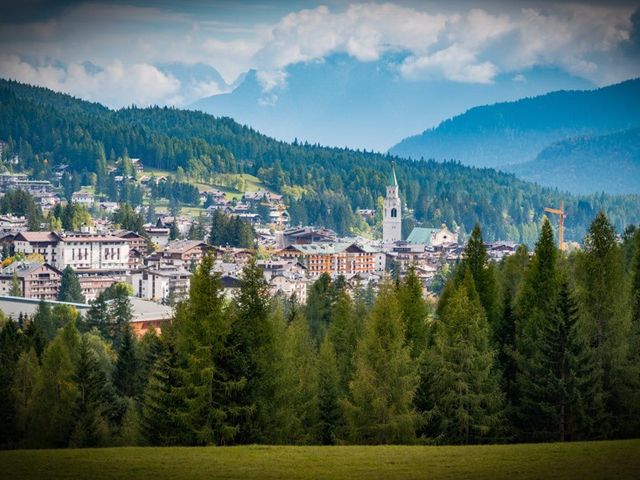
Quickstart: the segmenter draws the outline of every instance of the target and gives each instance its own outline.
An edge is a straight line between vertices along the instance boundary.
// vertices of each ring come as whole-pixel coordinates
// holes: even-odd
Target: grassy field
[[[0,452],[0,478],[13,479],[158,479],[367,479],[491,479],[640,479],[640,440],[562,444],[512,445],[445,447],[399,446],[361,447],[281,447],[259,446],[236,447],[170,448],[119,448],[72,450],[30,450]]]

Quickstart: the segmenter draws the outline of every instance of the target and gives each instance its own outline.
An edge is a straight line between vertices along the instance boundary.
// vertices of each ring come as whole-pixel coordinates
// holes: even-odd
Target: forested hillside
[[[597,191],[603,191],[611,193],[640,193],[640,128],[607,135],[578,137],[558,142],[544,149],[533,161],[508,167],[507,170],[524,179],[545,185],[577,193],[585,193]]]
[[[469,168],[453,162],[411,161],[380,154],[297,143],[289,144],[271,139],[228,118],[217,118],[207,114],[168,108],[130,108],[114,111],[41,88],[32,87],[9,81],[0,81],[0,139],[8,142],[5,155],[19,154],[24,164],[37,178],[50,178],[53,166],[64,163],[86,179],[91,172],[104,176],[104,160],[126,155],[141,158],[145,166],[175,171],[180,165],[186,172],[205,169],[215,173],[248,173],[258,176],[271,188],[284,194],[294,223],[325,225],[344,234],[357,224],[355,208],[375,208],[384,191],[391,161],[395,160],[402,196],[409,208],[414,209],[416,221],[432,226],[460,224],[463,232],[469,232],[477,221],[484,226],[487,239],[509,239],[532,244],[537,237],[544,207],[564,201],[567,212],[567,239],[581,239],[589,222],[599,209],[604,209],[618,229],[640,220],[640,198],[636,196],[570,196],[517,179],[512,175],[485,169]]]
[[[465,164],[476,166],[500,167],[511,164],[523,163],[535,159],[538,153],[551,144],[572,137],[590,135],[602,135],[640,126],[640,78],[600,89],[588,91],[559,91],[536,97],[473,108],[462,114],[441,123],[438,127],[425,131],[421,134],[404,140],[390,150],[392,154],[414,158],[456,159]]]

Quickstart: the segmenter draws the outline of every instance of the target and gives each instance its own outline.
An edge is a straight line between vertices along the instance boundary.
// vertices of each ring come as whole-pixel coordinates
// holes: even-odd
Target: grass
[[[261,446],[184,448],[147,448],[133,447],[77,450],[28,450],[0,452],[0,477],[15,479],[151,479],[359,479],[452,479],[456,478],[501,480],[508,479],[640,479],[640,440],[621,441],[524,445],[462,446],[383,446],[295,447]]]

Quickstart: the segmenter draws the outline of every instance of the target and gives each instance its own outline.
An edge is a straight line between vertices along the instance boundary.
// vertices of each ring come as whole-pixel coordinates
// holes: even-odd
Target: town
[[[344,277],[348,291],[376,285],[387,275],[402,277],[411,265],[422,282],[425,296],[437,294],[445,283],[447,275],[463,253],[462,239],[457,230],[444,225],[437,228],[413,227],[406,239],[402,239],[402,218],[412,213],[403,207],[395,171],[391,166],[382,212],[360,209],[355,212],[370,223],[378,215],[382,224],[382,238],[375,239],[362,236],[338,236],[333,230],[313,225],[292,225],[283,196],[260,187],[242,192],[231,192],[198,183],[198,208],[176,208],[170,205],[165,210],[150,204],[135,207],[99,198],[93,186],[81,186],[64,202],[65,165],[57,167],[52,180],[34,180],[24,173],[0,173],[0,192],[3,196],[21,190],[32,197],[45,218],[64,205],[86,212],[77,228],[64,229],[60,222],[44,221],[34,227],[25,216],[19,216],[8,206],[0,217],[0,243],[3,254],[0,276],[0,307],[8,316],[33,315],[40,300],[55,301],[60,298],[60,288],[64,270],[71,269],[77,277],[84,302],[75,305],[81,314],[101,293],[116,283],[129,284],[134,310],[133,323],[136,333],[141,334],[171,318],[172,306],[188,295],[192,272],[208,250],[215,254],[214,270],[220,273],[226,296],[231,297],[238,286],[240,271],[255,254],[273,294],[305,302],[309,285],[325,272],[333,278]],[[140,158],[118,160],[129,165],[129,175],[122,175],[114,166],[109,173],[116,183],[135,182],[143,197],[150,198],[152,189],[175,180],[168,174],[147,173]],[[232,219],[249,229],[250,238],[241,246],[222,231],[225,227],[224,219]],[[515,251],[517,244],[509,242],[497,242],[486,245],[490,258],[498,260]],[[124,227],[132,215],[148,222],[137,221],[138,230]],[[18,157],[5,159],[6,164],[17,166]]]

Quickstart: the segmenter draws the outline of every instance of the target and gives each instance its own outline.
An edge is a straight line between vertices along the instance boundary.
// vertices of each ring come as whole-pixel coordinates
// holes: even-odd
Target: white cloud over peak
[[[251,68],[258,70],[257,77],[264,91],[263,105],[277,102],[278,91],[286,87],[286,67],[301,62],[316,62],[339,52],[363,62],[377,61],[387,53],[401,52],[404,59],[393,66],[400,79],[411,81],[446,80],[456,82],[487,84],[503,73],[516,75],[523,70],[537,66],[557,67],[601,85],[640,75],[640,64],[626,61],[621,45],[630,39],[632,8],[630,4],[540,2],[533,0],[527,5],[496,1],[483,8],[470,8],[467,3],[408,3],[404,1],[317,5],[308,0],[310,7],[276,16],[260,16],[257,9],[244,9],[250,19],[220,17],[214,5],[210,16],[204,6],[194,11],[156,7],[93,3],[82,3],[60,11],[51,18],[23,23],[0,22],[0,75],[43,85],[114,106],[157,103],[188,104],[198,95],[221,93],[220,86],[210,81],[185,83],[153,66],[168,62],[205,63],[214,67],[230,82]],[[89,71],[82,65],[86,60],[102,67],[99,71]]]

